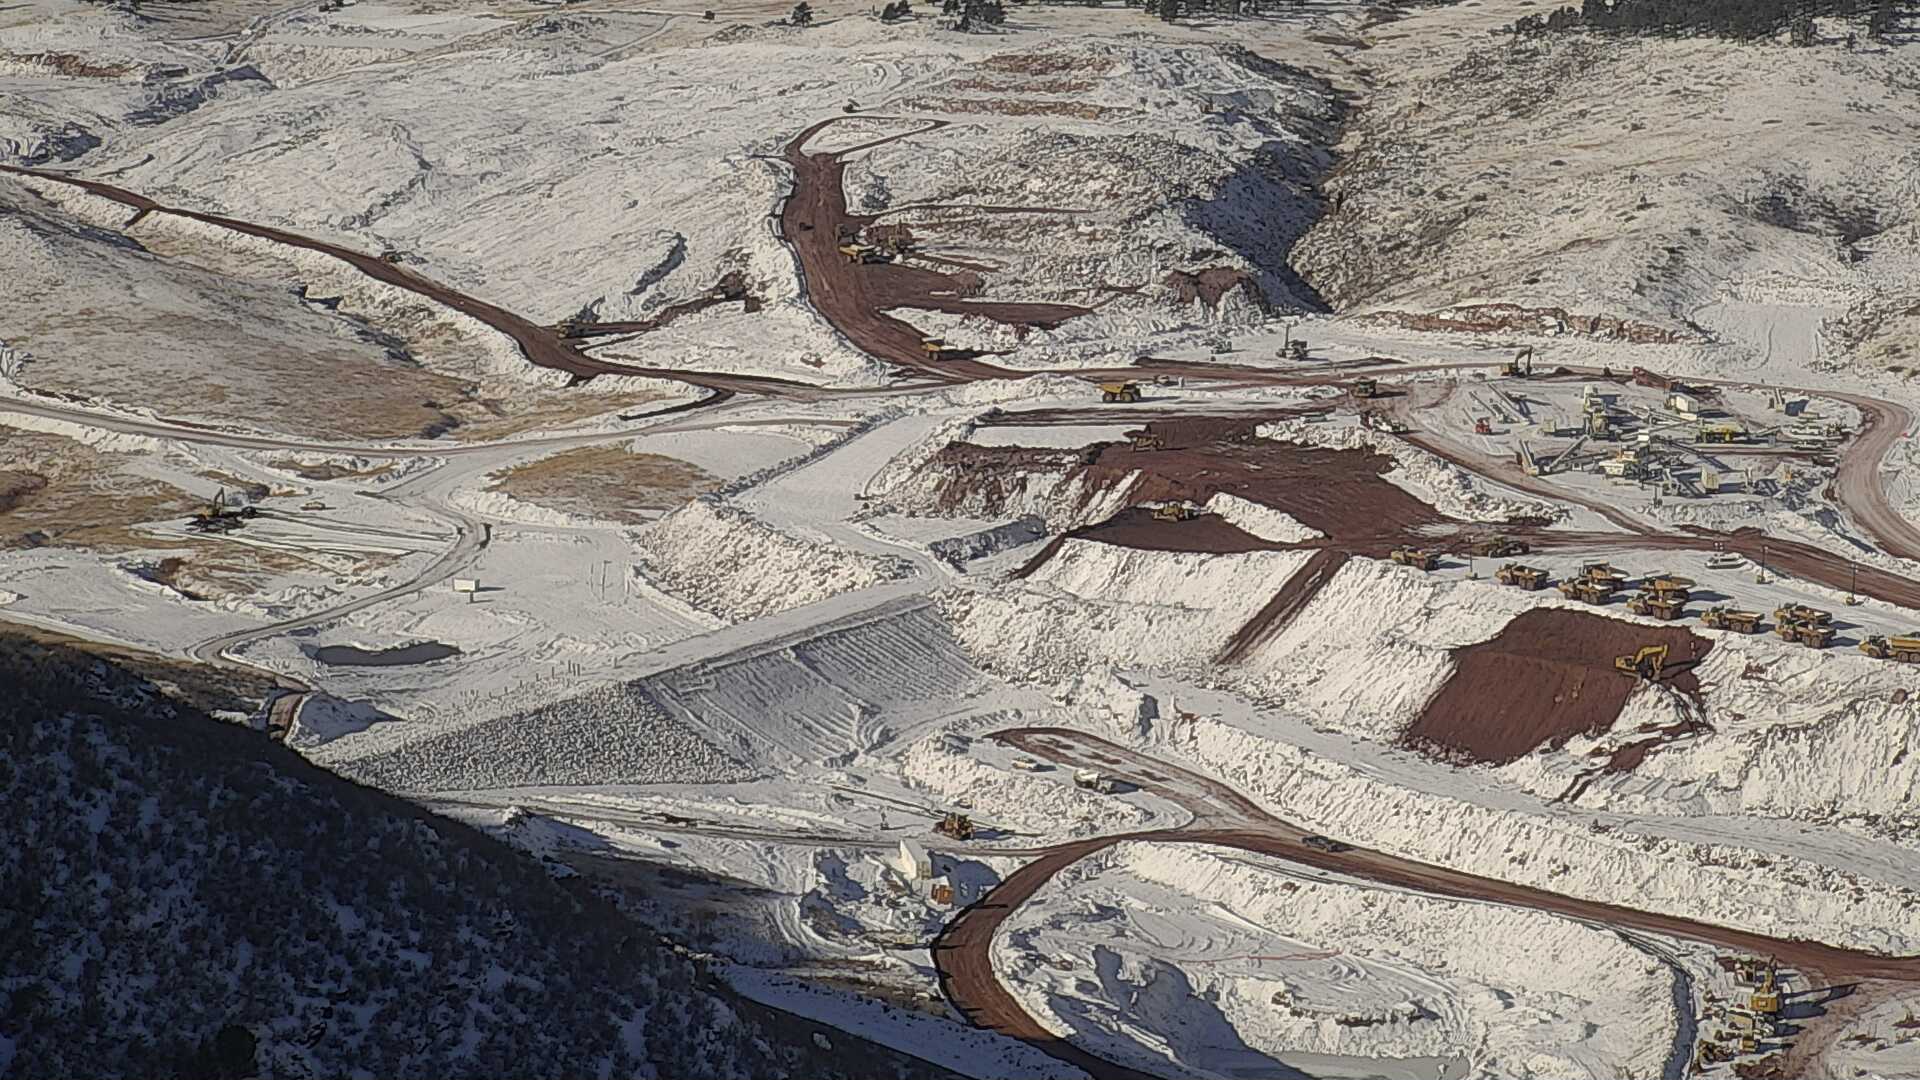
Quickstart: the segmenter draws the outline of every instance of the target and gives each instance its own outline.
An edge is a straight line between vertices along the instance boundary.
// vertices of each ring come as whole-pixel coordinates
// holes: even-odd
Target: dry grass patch
[[[492,488],[539,507],[582,516],[635,523],[650,519],[644,511],[667,511],[720,486],[721,479],[690,463],[663,455],[635,452],[618,445],[586,447],[563,452],[502,472]]]
[[[126,469],[133,455],[104,453],[66,437],[0,427],[0,460],[8,463],[0,482],[0,549],[20,549],[45,545],[113,552],[174,546],[174,542],[139,534],[134,527],[144,523],[187,516],[202,503],[185,492]]]

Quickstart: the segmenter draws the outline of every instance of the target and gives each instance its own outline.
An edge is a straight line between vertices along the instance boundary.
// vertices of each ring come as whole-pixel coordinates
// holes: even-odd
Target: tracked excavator
[[[1615,659],[1615,668],[1624,673],[1634,675],[1645,681],[1658,681],[1663,671],[1669,652],[1669,646],[1661,644],[1642,647],[1635,654],[1628,656],[1620,656]]]

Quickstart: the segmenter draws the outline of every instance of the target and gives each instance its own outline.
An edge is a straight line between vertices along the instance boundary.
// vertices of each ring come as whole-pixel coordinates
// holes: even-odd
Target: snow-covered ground
[[[1189,825],[1189,809],[1147,790],[1099,792],[988,737],[1005,727],[1078,727],[1219,780],[1290,821],[1379,851],[1563,894],[1884,953],[1920,953],[1920,863],[1912,844],[1916,670],[1858,655],[1858,638],[1912,632],[1920,614],[1804,581],[1645,548],[1586,502],[1662,529],[1755,527],[1845,552],[1863,533],[1832,499],[1833,464],[1722,455],[1720,492],[1668,500],[1579,471],[1496,482],[1357,420],[1349,367],[1396,385],[1376,404],[1429,442],[1501,466],[1578,408],[1582,379],[1492,380],[1474,369],[1532,346],[1536,367],[1631,368],[1920,400],[1905,380],[1919,263],[1910,208],[1914,45],[1800,50],[1698,41],[1495,40],[1524,0],[1412,8],[1382,22],[1351,3],[1317,0],[1262,19],[1157,20],[1133,10],[1019,7],[996,33],[959,34],[929,10],[895,22],[826,10],[811,29],[776,25],[788,4],[697,12],[397,1],[148,16],[106,5],[33,0],[0,12],[0,157],[339,242],[540,323],[650,320],[738,273],[750,296],[581,347],[605,360],[789,379],[716,396],[665,380],[604,377],[576,386],[463,309],[370,279],[347,262],[28,177],[0,176],[0,394],[0,617],[172,655],[248,665],[310,688],[287,741],[315,761],[497,832],[559,872],[624,885],[650,926],[720,957],[741,993],[980,1076],[1079,1074],[1032,1047],[974,1029],[942,1001],[929,941],[1038,848]],[[1227,850],[1128,842],[1068,869],[1001,928],[994,964],[1033,1016],[1101,1056],[1179,1075],[1664,1075],[1687,1057],[1714,950],[1648,941],[1542,913],[1406,893]],[[1601,557],[1637,575],[1670,570],[1747,609],[1805,602],[1840,613],[1837,650],[1709,631],[1698,704],[1636,688],[1614,729],[1498,766],[1452,767],[1397,745],[1470,646],[1559,595],[1502,588],[1464,558],[1428,574],[1359,554],[1268,633],[1257,620],[1330,537],[1250,498],[1218,493],[1202,509],[1277,549],[1217,555],[1066,539],[1016,577],[1060,532],[1110,519],[1151,482],[1154,454],[1094,482],[1081,454],[1157,418],[1261,415],[1319,401],[1332,418],[1263,424],[1261,437],[1390,456],[1386,480],[1460,522],[1543,521],[1582,544],[1525,557],[1559,576]],[[850,208],[914,231],[926,266],[980,273],[983,299],[1094,306],[1051,330],[895,307],[888,314],[1031,377],[948,386],[901,380],[826,323],[775,221],[792,182],[787,141],[828,118],[809,150],[850,150],[844,181]],[[88,545],[10,527],[7,499],[36,497],[6,453],[11,432],[62,439],[106,481],[194,499],[260,483],[262,515],[233,533],[192,537],[173,508]],[[718,486],[701,498],[638,510],[618,484],[565,511],[513,495],[500,478],[575,449],[616,447],[684,462]],[[1258,368],[1270,382],[1168,376],[1118,414],[1068,371],[1151,358]],[[1828,1068],[1912,1072],[1908,998],[1864,1005]],[[1706,722],[1621,772],[1596,776],[1595,761],[1683,717]],[[446,653],[393,667],[322,662],[324,646]],[[1888,459],[1892,504],[1920,511],[1911,438]],[[1525,397],[1531,414],[1471,433],[1496,391]],[[1213,305],[1185,294],[1198,271],[1248,276]],[[1755,423],[1787,421],[1760,388],[1723,399]],[[1805,407],[1854,430],[1861,414],[1816,393]],[[1660,405],[1655,390],[1605,383],[1623,410]],[[974,840],[934,832],[946,813],[970,815]],[[902,866],[902,840],[931,851],[927,875]]]
[[[1312,1075],[1558,1077],[1596,1070],[1658,1076],[1672,1056],[1677,1032],[1675,973],[1661,960],[1603,930],[1537,912],[1424,897],[1302,871],[1288,862],[1224,848],[1128,843],[1080,862],[1033,897],[996,937],[995,966],[1050,1029],[1146,1069],[1202,1078],[1298,1068]]]

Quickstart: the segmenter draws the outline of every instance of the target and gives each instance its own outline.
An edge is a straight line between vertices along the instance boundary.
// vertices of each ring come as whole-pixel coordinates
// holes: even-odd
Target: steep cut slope
[[[344,782],[253,733],[168,702],[154,685],[78,653],[0,637],[0,684],[13,690],[0,705],[0,791],[9,819],[0,864],[0,1074],[24,1076],[718,1076],[939,1075],[919,1062],[733,997],[699,967],[584,890],[571,891],[507,847],[388,796]]]

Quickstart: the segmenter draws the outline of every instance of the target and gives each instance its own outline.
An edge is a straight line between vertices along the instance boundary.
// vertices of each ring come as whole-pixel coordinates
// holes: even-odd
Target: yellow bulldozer
[[[1495,578],[1501,584],[1515,587],[1530,591],[1537,591],[1544,588],[1548,580],[1548,572],[1543,569],[1530,567],[1517,563],[1509,563],[1496,570]]]
[[[1157,433],[1149,431],[1139,431],[1129,435],[1132,450],[1138,452],[1155,451],[1165,449],[1167,444],[1164,437]]]
[[[1863,654],[1879,659],[1889,659],[1907,663],[1920,663],[1920,634],[1901,636],[1870,635],[1858,647]]]
[[[1745,634],[1753,634],[1759,632],[1763,616],[1760,612],[1746,611],[1732,608],[1722,605],[1710,608],[1701,614],[1700,619],[1702,625],[1708,628],[1725,630]]]
[[[1397,547],[1390,552],[1389,558],[1393,563],[1409,566],[1424,571],[1432,571],[1438,568],[1439,560],[1436,554],[1428,550],[1409,547]]]
[[[1350,392],[1354,398],[1370,399],[1378,396],[1379,388],[1377,380],[1370,377],[1358,378],[1351,384]]]
[[[1139,383],[1131,381],[1100,382],[1099,387],[1102,394],[1102,401],[1109,403],[1121,402],[1130,403],[1141,401]]]
[[[1642,647],[1635,654],[1617,657],[1614,662],[1615,669],[1647,681],[1659,681],[1669,654],[1669,646],[1662,644]]]
[[[974,826],[969,816],[949,811],[934,827],[937,833],[962,841],[972,840],[975,832]]]
[[[1153,519],[1163,521],[1178,522],[1191,520],[1199,516],[1198,509],[1189,504],[1179,503],[1168,503],[1153,508],[1152,513]]]

